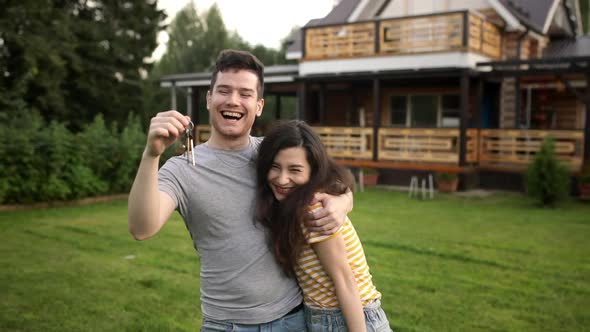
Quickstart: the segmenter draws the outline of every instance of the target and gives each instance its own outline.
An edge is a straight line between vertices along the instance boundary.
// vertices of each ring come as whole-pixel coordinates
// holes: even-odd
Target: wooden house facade
[[[590,107],[590,37],[582,36],[580,7],[577,0],[341,0],[326,17],[310,21],[292,40],[287,56],[298,61],[296,65],[268,67],[265,74],[266,95],[275,95],[276,115],[281,113],[281,96],[295,96],[297,101],[297,117],[310,123],[320,135],[332,156],[347,166],[377,168],[381,175],[380,183],[407,184],[410,176],[423,173],[445,171],[461,173],[463,188],[475,186],[520,189],[520,175],[539,149],[543,138],[550,135],[555,138],[558,157],[570,167],[573,175],[577,174],[590,157],[590,132],[588,111]],[[209,83],[205,73],[166,76],[162,81],[162,86],[205,92]],[[208,128],[205,124],[197,127],[202,138],[206,138]]]

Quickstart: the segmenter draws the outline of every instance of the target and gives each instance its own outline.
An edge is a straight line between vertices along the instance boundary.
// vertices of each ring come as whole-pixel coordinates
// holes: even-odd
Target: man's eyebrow
[[[238,88],[238,91],[243,92],[253,92],[257,91],[254,89],[248,88],[242,87],[244,88]],[[217,85],[216,88],[217,89],[223,88],[224,89],[233,89],[233,87],[229,85]]]

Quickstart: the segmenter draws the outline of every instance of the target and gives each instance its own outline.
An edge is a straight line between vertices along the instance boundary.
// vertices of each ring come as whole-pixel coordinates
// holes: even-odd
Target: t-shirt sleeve
[[[182,170],[179,166],[179,162],[174,157],[166,161],[166,162],[158,172],[158,186],[159,190],[169,195],[175,203],[176,209],[181,210],[186,206],[184,192],[182,186],[182,182],[181,178],[182,174]]]
[[[306,242],[310,244],[322,242],[332,238],[337,235],[341,233],[343,228],[341,226],[338,231],[333,234],[329,235],[323,235],[318,232],[310,231],[305,224],[306,223],[301,223],[301,228]],[[308,212],[312,213],[313,212],[319,210],[323,208],[322,204],[319,202],[315,204],[308,207]]]

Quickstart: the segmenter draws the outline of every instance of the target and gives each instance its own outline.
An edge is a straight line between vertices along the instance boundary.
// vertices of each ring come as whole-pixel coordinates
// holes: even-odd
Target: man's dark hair
[[[230,49],[221,51],[216,61],[210,85],[210,90],[212,92],[219,72],[224,72],[230,70],[248,70],[254,72],[258,78],[258,85],[257,89],[258,99],[263,98],[264,88],[264,66],[258,58],[249,52],[245,51]]]

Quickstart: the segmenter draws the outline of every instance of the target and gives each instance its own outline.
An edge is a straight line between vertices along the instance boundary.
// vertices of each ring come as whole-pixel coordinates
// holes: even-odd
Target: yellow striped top
[[[345,244],[349,264],[353,272],[358,287],[361,300],[363,306],[374,300],[382,298],[374,285],[360,240],[348,216],[345,222],[335,234],[327,236],[321,235],[318,233],[309,231],[303,223],[301,226],[306,241],[298,258],[295,270],[298,282],[303,292],[304,300],[305,304],[314,308],[338,308],[339,304],[332,281],[323,268],[319,259],[314,250],[312,249],[311,244],[321,242],[330,239],[338,234],[342,234]],[[314,211],[322,208],[321,202],[309,207],[309,212]]]

